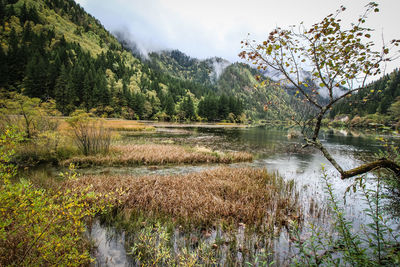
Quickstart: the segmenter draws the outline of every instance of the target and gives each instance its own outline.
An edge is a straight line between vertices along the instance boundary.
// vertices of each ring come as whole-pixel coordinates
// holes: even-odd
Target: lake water
[[[125,133],[118,142],[125,143],[140,143],[144,142],[180,144],[190,146],[203,146],[214,150],[229,151],[246,151],[255,155],[254,162],[230,164],[234,167],[250,166],[256,168],[264,168],[271,172],[277,172],[286,180],[294,180],[298,191],[304,212],[305,223],[316,222],[322,227],[329,225],[330,219],[327,206],[327,195],[324,190],[325,184],[323,178],[322,165],[329,177],[336,195],[338,199],[342,199],[347,188],[353,183],[354,179],[341,180],[338,173],[322,155],[319,151],[312,149],[301,149],[301,139],[289,139],[287,135],[287,129],[276,127],[235,128],[219,127],[158,127],[156,132],[139,134]],[[338,131],[322,131],[321,139],[324,144],[344,169],[354,168],[362,162],[362,158],[368,157],[382,149],[381,144],[376,138],[378,134],[365,134],[356,132]],[[97,224],[91,236],[99,242],[98,260],[102,262],[101,266],[107,265],[106,261],[112,260],[114,265],[117,261],[121,267],[128,265],[126,253],[122,251],[124,235],[118,235],[114,229],[108,243],[105,239],[105,228]],[[199,165],[197,166],[183,166],[150,168],[146,167],[130,168],[95,168],[84,170],[82,172],[95,173],[106,171],[116,173],[127,173],[135,175],[162,174],[179,174],[205,170],[219,165]],[[355,229],[359,229],[360,225],[368,223],[368,219],[362,214],[366,206],[360,193],[356,192],[347,195],[345,209],[346,217],[354,223]],[[293,250],[287,233],[282,232],[274,243],[275,254],[274,258],[278,265],[286,265]],[[374,186],[373,176],[369,174],[369,186]],[[302,235],[306,238],[309,234],[305,231]],[[398,225],[398,221],[393,221],[393,225]]]

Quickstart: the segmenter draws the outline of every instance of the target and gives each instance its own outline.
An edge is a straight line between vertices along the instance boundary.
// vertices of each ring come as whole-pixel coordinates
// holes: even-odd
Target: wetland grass
[[[102,120],[103,126],[107,129],[115,131],[132,131],[136,132],[147,131],[145,132],[151,131],[155,131],[155,127],[147,125],[137,121],[128,120],[108,119],[107,119]],[[68,132],[71,128],[65,120],[61,119],[59,120],[60,124],[59,130],[62,131]]]
[[[118,203],[113,203],[126,214],[136,214],[141,213],[150,216],[170,217],[174,221],[181,224],[210,226],[222,223],[228,225],[244,223],[255,226],[260,226],[268,224],[279,227],[287,225],[289,221],[301,218],[301,213],[293,183],[287,183],[279,176],[260,169],[221,167],[213,170],[183,175],[159,176],[99,175],[86,175],[76,180],[66,181],[66,187],[75,189],[91,187],[93,191],[105,196],[113,192],[119,192]]]
[[[127,120],[105,120],[104,126],[109,129],[111,130],[118,131],[132,131],[137,132],[146,131],[155,131],[155,127],[147,125],[137,121]]]
[[[219,152],[198,148],[189,148],[177,145],[161,144],[133,144],[135,145],[113,146],[111,152],[105,155],[101,154],[86,156],[76,156],[64,161],[62,164],[67,167],[70,163],[78,164],[80,166],[126,166],[149,165],[187,164],[218,163],[228,163],[250,161],[253,159],[251,154],[244,152],[226,152],[228,153]]]

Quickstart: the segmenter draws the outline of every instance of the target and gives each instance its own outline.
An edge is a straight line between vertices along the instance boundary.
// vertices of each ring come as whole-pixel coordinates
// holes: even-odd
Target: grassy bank
[[[33,166],[44,163],[60,164],[66,166],[72,163],[82,166],[127,166],[150,165],[189,164],[220,163],[232,163],[252,160],[252,155],[244,152],[228,152],[228,153],[213,151],[206,148],[191,148],[174,145],[156,145],[152,144],[132,145],[113,145],[123,132],[154,131],[155,127],[135,121],[121,120],[108,120],[91,117],[91,114],[80,111],[68,118],[52,118],[53,126],[50,130],[32,128],[30,137],[18,143],[13,161],[20,166]],[[23,117],[15,117],[16,120],[21,121]]]
[[[115,146],[111,148],[111,152],[107,154],[101,154],[85,156],[82,155],[73,157],[62,162],[62,165],[67,166],[72,163],[82,166],[91,166],[95,165],[100,166],[125,166],[148,165],[186,164],[217,163],[228,163],[250,161],[252,160],[252,155],[245,152],[231,152],[225,153],[212,151],[205,148],[189,148],[175,145],[153,144],[140,144],[134,145]]]

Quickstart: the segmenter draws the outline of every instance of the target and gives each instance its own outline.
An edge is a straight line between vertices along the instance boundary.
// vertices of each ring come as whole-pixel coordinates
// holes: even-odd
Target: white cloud
[[[251,32],[251,37],[259,41],[264,40],[269,32],[278,26],[296,25],[303,21],[307,26],[317,22],[327,15],[335,11],[342,4],[349,8],[344,14],[344,22],[354,21],[363,11],[365,5],[371,0],[333,0],[329,1],[311,0],[298,1],[284,0],[279,1],[261,0],[249,0],[245,1],[231,0],[140,0],[118,0],[114,1],[102,0],[77,0],[86,10],[96,17],[111,31],[125,27],[140,44],[151,50],[156,50],[161,48],[172,49],[178,49],[194,57],[205,58],[216,56],[224,57],[231,61],[239,60],[237,55],[240,51],[240,42]],[[381,43],[381,32],[383,28],[387,40],[400,37],[395,23],[400,5],[399,0],[386,0],[381,3],[381,13],[371,15],[369,26],[378,30],[376,42]]]

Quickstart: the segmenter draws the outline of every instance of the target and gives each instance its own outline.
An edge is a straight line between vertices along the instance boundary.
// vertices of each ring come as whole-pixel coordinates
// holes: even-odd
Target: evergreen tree
[[[195,112],[195,108],[194,103],[190,95],[187,96],[189,97],[186,97],[182,104],[182,109],[185,115],[186,119],[193,120],[194,120],[196,116]]]
[[[175,104],[173,98],[171,94],[169,94],[166,101],[165,110],[166,114],[170,116],[171,117],[175,115]]]
[[[6,64],[8,64],[8,72],[9,70],[8,79],[9,80],[8,84],[9,88],[11,86],[17,89],[20,87],[23,77],[24,77],[25,63],[26,60],[19,46],[19,39],[14,28],[12,28],[10,33],[9,40],[9,48],[7,56]]]
[[[39,15],[35,7],[31,7],[28,12],[27,17],[27,19],[35,23],[36,24],[40,22]]]
[[[9,81],[8,74],[9,74],[7,61],[7,57],[3,50],[1,46],[0,47],[0,62],[2,62],[0,65],[0,88],[3,88],[8,87],[8,79]]]
[[[90,109],[93,108],[93,87],[94,89],[93,75],[91,71],[89,71],[85,74],[84,78],[82,92],[82,105],[86,110],[88,113]]]
[[[19,18],[22,25],[28,20],[28,12],[25,1],[20,9],[20,11]]]
[[[219,99],[218,110],[218,117],[223,120],[227,118],[230,111],[229,105],[229,101],[228,97],[224,94],[222,94]]]
[[[140,93],[137,93],[133,95],[132,103],[133,102],[131,107],[134,111],[139,117],[141,119],[143,119],[145,114],[145,102],[146,100],[144,95]]]
[[[27,65],[26,70],[26,75],[24,81],[24,89],[23,93],[30,97],[36,97],[41,99],[46,100],[50,98],[50,90],[48,86],[48,80],[47,73],[48,75],[47,68],[48,64],[47,59],[36,53],[31,59]]]
[[[69,88],[69,83],[70,77],[68,72],[64,66],[63,64],[61,67],[60,74],[56,81],[56,84],[54,89],[55,93],[56,106],[59,111],[64,115],[68,115],[72,110],[71,109],[71,102],[73,99],[71,88]]]
[[[199,115],[202,117],[207,118],[208,121],[216,121],[218,118],[218,112],[219,102],[217,97],[213,94],[207,94],[199,103]]]
[[[2,25],[5,20],[6,14],[6,6],[3,0],[0,0],[0,22]]]
[[[99,72],[96,80],[97,82],[97,88],[99,95],[99,103],[100,103],[104,106],[110,105],[111,101],[111,98],[110,93],[107,87],[107,81],[103,71],[103,73]]]

